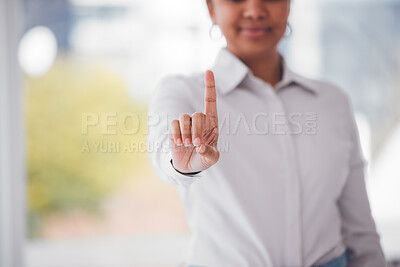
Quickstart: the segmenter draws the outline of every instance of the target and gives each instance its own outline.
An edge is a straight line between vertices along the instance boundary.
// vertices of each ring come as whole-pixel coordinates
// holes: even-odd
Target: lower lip
[[[267,29],[256,29],[258,30],[247,29],[243,28],[245,29],[241,29],[241,32],[245,35],[251,37],[262,37],[266,35],[272,31],[273,30],[269,28]]]

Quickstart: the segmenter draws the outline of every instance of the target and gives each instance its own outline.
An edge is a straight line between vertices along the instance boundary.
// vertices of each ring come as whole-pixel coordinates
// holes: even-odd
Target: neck
[[[279,52],[275,49],[269,53],[250,57],[242,57],[237,55],[249,68],[252,71],[253,75],[257,77],[270,84],[274,88],[282,78],[282,72],[280,62]]]

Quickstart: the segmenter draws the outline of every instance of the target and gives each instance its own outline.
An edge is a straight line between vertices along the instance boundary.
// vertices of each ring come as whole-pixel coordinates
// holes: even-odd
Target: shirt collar
[[[243,81],[246,76],[250,76],[254,77],[250,69],[236,56],[225,47],[220,50],[212,67],[211,68],[215,75],[215,81],[217,90],[222,94],[226,94],[234,89]],[[318,94],[318,88],[313,80],[304,77],[296,73],[289,68],[283,56],[280,54],[283,70],[283,77],[276,87],[276,90],[279,90],[294,83],[298,85],[301,88],[309,91],[314,94]]]

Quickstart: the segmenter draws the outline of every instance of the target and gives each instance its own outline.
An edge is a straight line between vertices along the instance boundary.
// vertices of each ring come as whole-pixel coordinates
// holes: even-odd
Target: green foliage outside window
[[[124,151],[124,146],[141,143],[145,145],[146,121],[146,105],[133,99],[126,90],[126,86],[121,76],[106,68],[104,64],[80,65],[75,62],[64,59],[58,59],[52,69],[45,75],[39,78],[25,77],[25,118],[27,149],[28,186],[27,190],[29,210],[29,233],[31,237],[40,236],[40,222],[46,215],[74,210],[78,209],[95,213],[102,198],[110,194],[122,183],[128,179],[141,179],[136,175],[147,155],[145,151]],[[90,120],[98,116],[98,124],[84,127],[85,114],[91,114]],[[107,119],[114,124],[106,127],[101,119],[104,114],[116,114]],[[120,130],[121,126],[125,129],[138,129],[134,134]],[[124,117],[124,122],[120,121],[123,114],[136,114],[132,116]],[[112,149],[112,145],[119,145],[119,150]],[[137,115],[140,120],[134,120]],[[95,145],[99,145],[96,152]],[[116,130],[116,134],[111,133]]]

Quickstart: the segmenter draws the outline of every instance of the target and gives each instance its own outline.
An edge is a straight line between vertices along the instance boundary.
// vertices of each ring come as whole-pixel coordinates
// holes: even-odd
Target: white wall
[[[18,41],[21,32],[22,20],[20,5],[20,1],[16,0],[0,0],[0,267],[23,267],[23,247],[25,236],[25,162],[22,105],[22,91],[17,60],[17,51]]]

